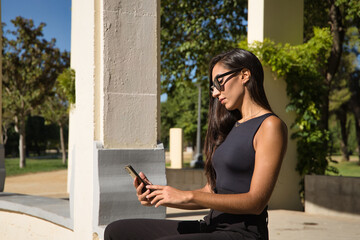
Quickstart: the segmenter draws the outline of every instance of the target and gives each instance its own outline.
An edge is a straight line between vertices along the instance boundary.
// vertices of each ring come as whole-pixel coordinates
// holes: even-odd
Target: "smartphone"
[[[141,184],[141,181],[144,185],[144,186],[142,190],[142,194],[143,193],[147,190],[145,186],[149,184],[145,182],[138,174],[131,165],[126,165],[125,168],[131,177],[134,179],[137,177],[140,182],[139,184]]]

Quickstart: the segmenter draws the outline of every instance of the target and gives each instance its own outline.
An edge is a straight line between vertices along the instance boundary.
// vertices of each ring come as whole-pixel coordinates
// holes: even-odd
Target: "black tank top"
[[[253,141],[254,137],[262,123],[266,118],[272,115],[272,112],[252,119],[240,124],[236,123],[224,141],[215,151],[213,158],[213,164],[216,174],[216,188],[235,193],[245,193],[249,191],[255,162],[255,151],[253,145]]]
[[[240,124],[236,123],[222,144],[216,149],[212,160],[214,169],[216,173],[216,186],[213,192],[221,194],[228,194],[245,193],[249,191],[255,163],[255,152],[253,144],[254,137],[262,123],[266,118],[274,114],[268,113]],[[212,209],[205,219],[206,224],[214,229],[223,228],[233,231],[245,232],[259,237],[255,239],[268,239],[267,222],[267,207],[260,215],[242,214],[243,215],[223,213]]]

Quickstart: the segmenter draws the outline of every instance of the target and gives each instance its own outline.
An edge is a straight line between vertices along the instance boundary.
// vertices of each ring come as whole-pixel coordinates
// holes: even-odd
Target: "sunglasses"
[[[213,83],[210,88],[211,94],[214,90],[215,87],[218,91],[222,91],[222,86],[229,80],[234,76],[232,76],[228,77],[224,82],[222,78],[228,75],[239,72],[244,68],[239,68],[219,75],[215,76]],[[220,81],[218,80],[221,79]]]

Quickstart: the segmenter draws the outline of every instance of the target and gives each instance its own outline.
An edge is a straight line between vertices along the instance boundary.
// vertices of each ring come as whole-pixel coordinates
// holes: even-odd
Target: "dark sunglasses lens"
[[[221,87],[219,82],[217,78],[215,78],[214,80],[214,84],[213,82],[215,88],[219,91],[221,90]]]

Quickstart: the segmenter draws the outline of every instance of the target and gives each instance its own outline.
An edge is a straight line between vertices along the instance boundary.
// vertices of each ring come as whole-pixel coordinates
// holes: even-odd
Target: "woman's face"
[[[236,73],[232,74],[226,76],[221,79],[218,79],[222,86],[220,92],[217,88],[213,88],[212,96],[215,98],[218,98],[219,102],[227,108],[225,109],[232,110],[238,109],[240,110],[242,102],[243,97],[245,92],[245,88],[244,84],[246,83],[246,72],[250,72],[246,69],[243,69],[240,73]],[[227,69],[222,63],[217,63],[214,67],[212,71],[212,81],[214,81],[215,77],[230,71],[230,69]]]

